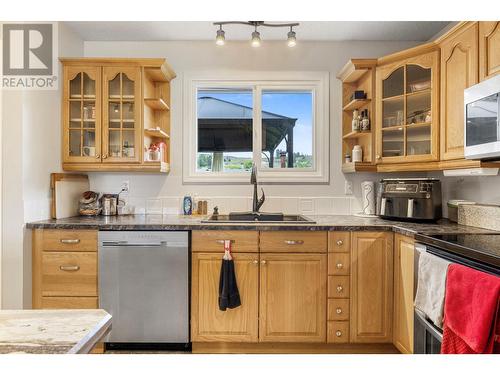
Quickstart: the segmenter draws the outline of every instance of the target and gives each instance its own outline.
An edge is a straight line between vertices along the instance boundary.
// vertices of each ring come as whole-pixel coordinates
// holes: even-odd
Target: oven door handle
[[[422,313],[417,309],[415,307],[414,311],[416,316],[422,324],[424,324],[427,331],[431,333],[439,342],[442,342],[443,336],[443,334],[431,323],[427,320],[423,313]]]

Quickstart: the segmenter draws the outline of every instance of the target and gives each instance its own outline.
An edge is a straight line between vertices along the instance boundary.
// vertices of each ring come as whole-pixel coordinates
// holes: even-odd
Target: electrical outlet
[[[353,186],[352,181],[345,180],[345,195],[352,195],[353,193]]]
[[[129,192],[129,181],[123,181],[121,185],[121,191],[127,193]]]

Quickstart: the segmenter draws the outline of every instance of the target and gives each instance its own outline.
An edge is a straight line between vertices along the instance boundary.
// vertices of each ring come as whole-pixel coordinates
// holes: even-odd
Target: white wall
[[[24,230],[24,224],[30,221],[50,218],[50,173],[61,171],[60,133],[60,113],[61,89],[52,91],[5,91],[2,98],[4,110],[2,114],[2,157],[3,161],[2,178],[3,183],[2,196],[3,205],[2,210],[2,308],[29,308],[31,304],[31,231]],[[59,23],[58,47],[60,56],[83,56],[83,41],[63,24]]]
[[[84,42],[85,57],[166,57],[178,75],[172,83],[171,171],[169,175],[119,174],[107,174],[95,173],[91,174],[91,188],[99,191],[114,192],[119,191],[121,182],[125,180],[130,181],[130,196],[133,204],[139,207],[148,207],[153,209],[147,212],[162,212],[171,212],[172,207],[179,208],[179,198],[188,193],[212,198],[212,205],[222,206],[222,211],[248,208],[248,200],[241,197],[251,197],[251,190],[249,184],[228,186],[214,185],[182,185],[182,128],[184,124],[182,116],[182,82],[184,73],[210,69],[225,70],[244,70],[269,71],[278,70],[301,71],[329,71],[330,78],[330,183],[321,185],[265,185],[266,194],[269,198],[263,209],[270,210],[278,209],[295,210],[302,204],[308,209],[311,202],[292,198],[305,197],[312,197],[313,213],[349,213],[353,210],[360,210],[356,203],[345,198],[344,191],[344,182],[346,178],[340,171],[341,159],[341,83],[334,77],[350,57],[376,57],[407,48],[416,44],[411,42],[301,42],[293,49],[287,47],[284,42],[264,42],[261,48],[255,49],[246,42],[229,42],[223,47],[218,47],[212,42],[187,42]],[[364,175],[346,177],[354,182],[355,194],[359,196],[359,183],[365,179],[380,179],[380,175]],[[325,201],[325,197],[333,198]]]

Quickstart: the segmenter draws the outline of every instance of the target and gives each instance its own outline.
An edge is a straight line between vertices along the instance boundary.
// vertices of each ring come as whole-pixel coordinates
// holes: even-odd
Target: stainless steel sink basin
[[[258,222],[273,223],[305,223],[314,224],[314,221],[302,215],[286,215],[282,213],[276,213],[234,212],[227,215],[212,215],[207,219],[202,221],[202,223],[254,223]]]

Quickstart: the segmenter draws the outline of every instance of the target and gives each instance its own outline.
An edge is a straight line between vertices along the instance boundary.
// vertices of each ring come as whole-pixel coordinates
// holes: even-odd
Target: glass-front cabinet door
[[[429,161],[438,160],[438,134],[439,126],[438,101],[438,52],[432,52],[421,56],[405,60],[396,64],[380,67],[377,71],[377,149],[376,159],[378,163],[385,163]]]
[[[104,67],[103,72],[103,152],[102,158],[103,162],[114,163],[122,163],[140,162],[142,151],[141,136],[140,103],[140,69],[132,67]]]
[[[65,68],[65,76],[63,95],[64,95],[63,126],[63,162],[86,163],[95,163],[100,161],[101,153],[101,100],[100,96],[101,88],[101,67],[87,67],[70,66]]]

